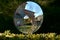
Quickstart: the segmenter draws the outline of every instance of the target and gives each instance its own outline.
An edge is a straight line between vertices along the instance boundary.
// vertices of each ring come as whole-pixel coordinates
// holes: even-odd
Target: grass
[[[10,31],[5,31],[4,33],[0,33],[0,40],[60,40],[60,35],[56,35],[56,33],[48,33],[44,34],[46,33],[34,34],[29,34],[25,36],[24,34],[18,34],[10,33]]]
[[[23,29],[27,29],[31,28],[31,25],[24,25],[26,26],[22,26],[19,28]]]

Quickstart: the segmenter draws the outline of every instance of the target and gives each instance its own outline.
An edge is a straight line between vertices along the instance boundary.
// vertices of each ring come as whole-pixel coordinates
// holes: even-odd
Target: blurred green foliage
[[[42,7],[44,14],[44,21],[41,27],[37,32],[37,33],[44,32],[55,32],[59,33],[60,27],[60,11],[59,0],[33,0],[36,2]],[[15,28],[13,19],[14,15],[14,13],[17,7],[24,2],[28,0],[0,0],[0,32],[4,32],[6,30],[11,30],[11,32],[16,33],[21,33]]]
[[[10,31],[8,30],[3,33],[0,33],[0,40],[60,40],[60,35],[56,35],[56,33],[47,33],[35,34],[28,34],[26,35],[22,34],[18,34],[10,33]]]

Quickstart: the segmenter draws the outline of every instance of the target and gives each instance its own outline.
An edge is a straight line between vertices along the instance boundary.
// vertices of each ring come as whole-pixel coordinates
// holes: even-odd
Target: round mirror
[[[14,16],[14,22],[17,29],[21,32],[26,34],[35,32],[40,28],[43,21],[43,12],[40,6],[36,3],[31,1],[28,1],[22,4],[17,8],[15,13]]]

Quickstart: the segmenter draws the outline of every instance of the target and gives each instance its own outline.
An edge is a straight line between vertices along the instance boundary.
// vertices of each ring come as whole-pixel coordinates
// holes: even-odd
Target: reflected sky
[[[27,3],[25,7],[25,9],[36,13],[34,14],[35,16],[36,17],[40,15],[43,15],[43,12],[40,6],[36,3],[31,1],[27,1],[26,3]],[[27,16],[25,16],[24,19],[29,17]]]

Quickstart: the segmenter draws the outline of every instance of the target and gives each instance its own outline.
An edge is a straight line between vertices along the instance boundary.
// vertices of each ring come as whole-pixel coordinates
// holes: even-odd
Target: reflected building
[[[41,16],[36,17],[36,21],[41,21],[39,20],[43,19],[43,15],[39,15]]]
[[[37,19],[35,20],[37,24],[37,26],[40,26],[43,21],[43,15],[41,15],[35,18]]]

